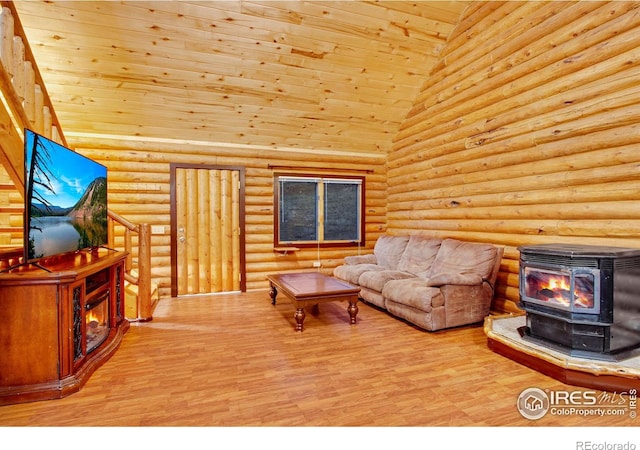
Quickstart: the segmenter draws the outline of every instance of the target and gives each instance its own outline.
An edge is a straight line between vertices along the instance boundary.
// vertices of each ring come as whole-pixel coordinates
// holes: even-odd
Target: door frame
[[[245,167],[241,166],[196,164],[190,163],[170,163],[170,227],[171,289],[171,297],[178,297],[177,243],[178,236],[177,229],[176,185],[176,169],[183,169],[227,170],[239,172],[239,221],[240,233],[239,237],[240,269],[240,288],[241,292],[246,292],[246,266],[245,247],[246,243],[245,234]]]

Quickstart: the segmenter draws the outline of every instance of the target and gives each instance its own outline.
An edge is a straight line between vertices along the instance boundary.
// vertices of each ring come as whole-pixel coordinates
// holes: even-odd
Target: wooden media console
[[[36,265],[28,264],[0,273],[0,401],[0,405],[59,398],[78,391],[95,371],[117,350],[129,326],[124,314],[124,266],[127,253],[101,249],[89,252],[81,252],[48,259]]]

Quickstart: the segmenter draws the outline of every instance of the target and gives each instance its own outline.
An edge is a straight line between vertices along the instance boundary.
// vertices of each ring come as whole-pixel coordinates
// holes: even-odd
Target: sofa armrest
[[[452,285],[447,285],[439,288],[444,298],[445,322],[447,327],[452,327],[474,323],[483,321],[485,317],[489,314],[493,295],[493,291],[489,284],[484,282],[479,285],[474,286]]]
[[[455,285],[470,286],[481,285],[485,281],[480,275],[476,274],[445,273],[441,273],[430,276],[426,284],[431,287],[440,287],[446,285]]]
[[[344,262],[346,265],[367,264],[377,264],[377,257],[373,254],[368,254],[366,255],[362,255],[348,256],[344,258]]]

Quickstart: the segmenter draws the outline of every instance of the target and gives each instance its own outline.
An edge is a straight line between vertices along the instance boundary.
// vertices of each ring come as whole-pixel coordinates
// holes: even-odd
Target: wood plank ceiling
[[[469,1],[390,1],[372,2],[350,1],[154,1],[19,1],[14,3],[67,140],[72,144],[74,137],[138,136],[161,140],[189,140],[273,148],[293,148],[377,154],[389,151],[394,135]]]

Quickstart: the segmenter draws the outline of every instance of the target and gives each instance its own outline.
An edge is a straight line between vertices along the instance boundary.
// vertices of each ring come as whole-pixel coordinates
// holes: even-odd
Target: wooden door
[[[219,166],[183,165],[171,164],[171,218],[172,296],[241,291],[246,291],[244,252],[244,168]]]

